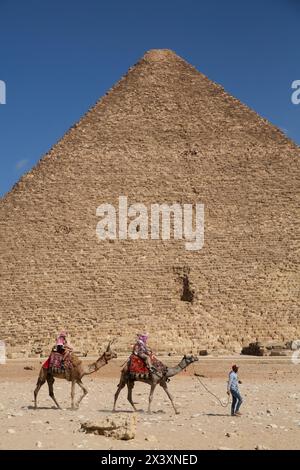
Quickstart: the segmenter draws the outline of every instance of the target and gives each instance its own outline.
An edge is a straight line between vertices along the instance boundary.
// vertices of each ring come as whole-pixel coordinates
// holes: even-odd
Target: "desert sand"
[[[132,440],[124,441],[80,432],[81,423],[111,414],[114,393],[118,382],[120,367],[126,358],[119,358],[113,361],[93,375],[84,377],[83,381],[90,392],[75,412],[70,409],[70,383],[63,380],[55,380],[55,395],[63,410],[57,410],[48,395],[47,385],[43,386],[39,395],[39,409],[33,410],[33,392],[42,359],[9,360],[5,365],[0,365],[0,449],[105,449],[114,450],[151,449],[155,450],[198,449],[300,449],[300,365],[293,364],[289,357],[261,358],[236,356],[232,357],[203,357],[196,364],[172,379],[169,384],[169,388],[180,411],[180,415],[175,415],[168,398],[159,386],[155,391],[152,415],[146,414],[149,390],[149,386],[137,382],[134,389],[134,399],[138,404],[136,437]],[[240,388],[244,401],[241,408],[242,417],[230,417],[230,406],[221,407],[217,400],[207,393],[199,382],[194,372],[205,376],[200,378],[210,390],[226,402],[226,384],[228,372],[233,363],[238,363],[240,367],[239,376],[243,383]],[[132,413],[124,388],[118,400],[118,412]],[[174,365],[179,361],[179,357],[163,358],[166,363]],[[76,393],[81,393],[78,387]]]

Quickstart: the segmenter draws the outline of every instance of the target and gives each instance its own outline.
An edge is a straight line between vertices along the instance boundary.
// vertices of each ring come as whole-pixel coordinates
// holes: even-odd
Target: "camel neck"
[[[176,366],[168,368],[166,376],[169,377],[174,377],[172,376],[176,375],[186,368],[187,366],[186,362],[183,360]]]
[[[87,375],[97,371],[99,369],[107,364],[107,361],[103,353],[103,355],[94,362],[88,365],[84,375]]]

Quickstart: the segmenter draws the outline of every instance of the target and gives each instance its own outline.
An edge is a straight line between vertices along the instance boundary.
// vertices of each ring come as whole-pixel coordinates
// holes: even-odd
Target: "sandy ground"
[[[300,365],[293,365],[289,358],[254,358],[238,356],[234,358],[201,358],[195,365],[196,372],[205,375],[201,379],[214,393],[226,401],[226,385],[227,375],[232,363],[238,362],[240,366],[241,392],[245,400],[241,409],[243,417],[230,417],[230,407],[222,408],[214,398],[205,391],[194,375],[193,366],[172,379],[169,384],[169,388],[180,411],[180,415],[175,415],[167,396],[161,388],[157,387],[153,401],[153,414],[146,414],[149,386],[142,383],[136,383],[134,390],[134,399],[138,404],[139,411],[136,438],[130,441],[123,441],[79,432],[81,422],[101,417],[111,413],[113,397],[118,381],[120,366],[125,358],[121,358],[113,361],[93,375],[82,378],[89,391],[77,412],[70,410],[70,384],[63,380],[55,380],[55,392],[57,400],[64,409],[60,410],[55,409],[48,395],[47,384],[42,388],[39,395],[39,410],[33,410],[33,392],[40,365],[40,360],[10,360],[4,365],[0,365],[0,449],[151,449],[155,450],[190,449],[253,449],[257,446],[270,449],[300,449]],[[125,413],[131,412],[131,407],[127,400],[124,388],[119,397],[118,410]],[[179,358],[165,358],[165,362],[173,365],[177,363]],[[31,366],[34,370],[24,370],[26,366]]]

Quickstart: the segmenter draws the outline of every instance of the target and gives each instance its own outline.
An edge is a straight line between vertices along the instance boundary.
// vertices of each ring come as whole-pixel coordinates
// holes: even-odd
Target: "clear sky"
[[[154,48],[170,48],[183,57],[211,79],[219,83],[228,91],[279,127],[296,142],[300,144],[300,105],[291,104],[291,85],[294,80],[300,80],[300,0],[101,0],[0,0],[0,80],[6,82],[6,104],[0,104],[0,196],[11,189],[12,185],[39,160],[73,123],[143,55],[145,51]]]

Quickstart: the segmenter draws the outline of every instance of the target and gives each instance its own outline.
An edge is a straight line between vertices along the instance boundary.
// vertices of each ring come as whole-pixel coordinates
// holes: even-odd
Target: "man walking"
[[[233,365],[231,370],[229,374],[229,378],[228,382],[227,393],[229,396],[231,392],[232,398],[231,415],[234,416],[241,416],[239,409],[243,401],[239,391],[238,384],[241,384],[242,382],[238,380],[238,367],[237,365]]]

